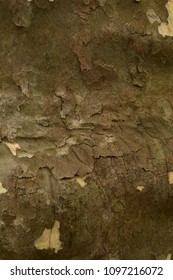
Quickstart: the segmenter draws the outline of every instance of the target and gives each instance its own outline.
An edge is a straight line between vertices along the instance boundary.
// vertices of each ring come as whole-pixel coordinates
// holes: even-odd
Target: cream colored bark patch
[[[35,155],[34,154],[24,151],[23,151],[18,143],[13,143],[5,142],[5,143],[13,155],[19,157],[17,158],[29,157],[27,158],[31,158]]]
[[[16,156],[17,154],[17,149],[21,149],[18,143],[13,143],[5,142],[5,143],[10,150],[13,155]]]
[[[3,187],[1,181],[0,183],[0,194],[3,194],[7,192],[7,191],[8,190]]]
[[[143,191],[145,187],[141,185],[139,186],[138,186],[135,188],[141,192]]]
[[[173,184],[173,171],[172,171],[168,173],[168,176],[169,184]]]
[[[167,254],[166,260],[171,260],[172,259],[172,255],[170,254],[171,253]]]
[[[159,33],[164,37],[167,36],[173,36],[173,0],[168,0],[167,5],[166,3],[166,7],[168,12],[168,23],[162,22],[158,28]]]
[[[85,178],[77,177],[76,180],[78,184],[82,187],[85,187],[87,184],[84,179]]]
[[[54,225],[52,229],[45,229],[42,234],[39,238],[35,240],[34,244],[35,246],[38,250],[49,249],[53,249],[55,252],[56,254],[61,248],[62,250],[62,245],[60,239],[60,230],[59,232],[60,225],[59,221],[55,221]]]

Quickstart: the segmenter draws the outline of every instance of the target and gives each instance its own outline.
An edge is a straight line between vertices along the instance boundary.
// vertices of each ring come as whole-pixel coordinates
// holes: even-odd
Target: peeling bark
[[[0,37],[1,41],[0,52],[1,69],[0,78],[0,194],[0,259],[150,259],[171,258],[173,231],[173,134],[172,35],[163,36],[159,31],[164,22],[168,30],[171,21],[165,6],[167,1],[133,1],[93,0],[89,1],[77,0],[58,1],[38,0],[29,1],[13,0],[1,0],[0,5]]]

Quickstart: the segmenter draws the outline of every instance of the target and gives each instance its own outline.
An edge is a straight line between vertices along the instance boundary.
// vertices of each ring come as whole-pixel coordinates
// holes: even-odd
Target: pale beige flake
[[[166,259],[167,260],[171,260],[172,256],[170,253],[168,253]]]
[[[173,184],[173,171],[169,171],[171,172],[168,172],[168,178],[169,184]]]
[[[17,150],[20,149],[21,149],[18,143],[13,143],[5,142],[5,143],[10,150],[13,155],[16,156],[17,154]]]
[[[0,183],[0,194],[3,194],[7,192],[7,191],[8,190],[3,187],[1,181]]]
[[[140,185],[135,188],[141,192],[143,191],[145,187],[141,185]]]
[[[62,250],[62,245],[60,239],[60,230],[59,232],[60,225],[59,221],[55,221],[54,225],[52,229],[47,229],[46,227],[42,234],[39,238],[35,240],[34,244],[37,249],[40,250],[49,249],[53,249],[55,252],[56,254],[61,248]]]
[[[173,0],[168,0],[168,1],[165,7],[167,8],[168,13],[168,17],[167,21],[168,21],[167,23],[163,22],[159,25],[158,30],[159,32],[163,37],[168,36],[173,36]]]
[[[50,238],[51,230],[49,229],[45,229],[42,234],[39,238],[35,240],[34,244],[35,246],[38,250],[49,249],[50,247]]]
[[[85,179],[80,177],[76,177],[76,180],[78,184],[82,187],[84,187],[88,184],[85,182]]]
[[[56,254],[62,247],[61,248],[60,234],[59,230],[60,224],[58,221],[55,221],[55,223],[52,229],[50,239],[50,249],[54,249],[55,251]]]

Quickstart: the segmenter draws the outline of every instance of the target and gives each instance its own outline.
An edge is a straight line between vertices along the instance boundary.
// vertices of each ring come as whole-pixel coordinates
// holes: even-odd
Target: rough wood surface
[[[136,2],[132,0],[35,0],[31,1],[19,0],[0,0],[0,7],[0,129],[0,259],[153,259],[166,258],[167,254],[172,254],[173,226],[173,66],[172,11],[172,1],[148,0]]]

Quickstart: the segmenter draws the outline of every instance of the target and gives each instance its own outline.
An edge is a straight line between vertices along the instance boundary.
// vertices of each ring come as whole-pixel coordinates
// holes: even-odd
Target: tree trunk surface
[[[147,0],[51,0],[0,0],[0,62],[1,66],[0,79],[0,241],[0,259],[166,259],[168,254],[173,254],[173,62],[173,1]]]

